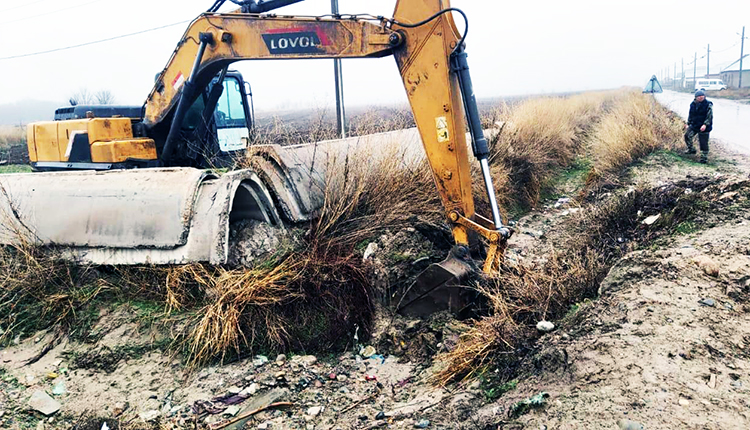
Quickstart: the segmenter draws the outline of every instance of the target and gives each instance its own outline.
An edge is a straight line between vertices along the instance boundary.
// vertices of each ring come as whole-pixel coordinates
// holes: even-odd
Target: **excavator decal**
[[[324,32],[319,28],[314,28],[312,31],[304,28],[293,28],[289,29],[272,29],[262,35],[264,41],[271,54],[312,54],[325,52],[318,46],[326,46],[330,45],[330,41]]]

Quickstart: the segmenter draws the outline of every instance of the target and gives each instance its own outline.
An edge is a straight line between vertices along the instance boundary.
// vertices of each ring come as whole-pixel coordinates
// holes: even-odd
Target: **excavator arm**
[[[484,270],[488,273],[502,253],[501,246],[510,234],[501,221],[489,172],[487,143],[482,131],[467,65],[463,42],[453,18],[448,0],[398,0],[392,19],[348,17],[285,17],[241,13],[242,9],[229,13],[204,13],[191,23],[159,77],[146,102],[144,123],[152,129],[165,122],[171,124],[159,157],[167,164],[174,154],[179,126],[185,113],[200,90],[221,70],[235,61],[273,59],[356,58],[394,56],[406,91],[438,192],[453,230],[458,257],[468,253],[470,232],[474,231],[489,241],[490,247]],[[492,221],[475,213],[465,124],[468,116],[473,153],[480,163],[492,212]]]

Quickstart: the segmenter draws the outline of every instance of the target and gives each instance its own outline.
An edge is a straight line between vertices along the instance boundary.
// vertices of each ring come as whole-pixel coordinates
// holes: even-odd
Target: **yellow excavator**
[[[59,248],[67,257],[94,264],[180,264],[192,262],[227,263],[230,222],[253,220],[280,227],[313,220],[322,205],[327,163],[320,161],[353,149],[359,139],[293,146],[248,146],[249,130],[253,125],[250,92],[241,75],[228,69],[239,60],[394,57],[410,103],[422,145],[455,240],[455,246],[444,262],[430,266],[401,300],[401,309],[456,308],[461,300],[448,288],[472,270],[468,246],[480,235],[488,245],[483,271],[490,272],[496,267],[511,231],[502,224],[488,167],[489,150],[481,125],[468,67],[464,41],[469,24],[465,14],[445,0],[398,0],[392,18],[366,15],[332,15],[317,17],[282,16],[268,12],[303,0],[230,0],[240,8],[226,14],[218,11],[226,0],[219,0],[190,23],[142,107],[72,106],[56,110],[55,120],[28,124],[28,151],[33,168],[43,173],[0,175],[0,243],[12,244],[22,236],[25,240]],[[490,219],[475,213],[470,171],[469,146],[479,162],[492,214]],[[220,165],[241,154],[252,168],[219,173],[207,167]],[[466,25],[461,35],[452,14],[461,15]]]

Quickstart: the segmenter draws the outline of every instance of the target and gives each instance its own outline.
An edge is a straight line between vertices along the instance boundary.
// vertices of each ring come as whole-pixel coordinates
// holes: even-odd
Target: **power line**
[[[45,16],[72,9],[85,6],[102,1],[103,0],[94,0],[90,2],[72,6],[65,8],[52,11],[18,19],[8,21],[0,22],[1,25],[19,22],[40,17]]]
[[[5,9],[0,10],[0,12],[5,12],[29,6],[43,2],[48,0],[36,0],[38,1],[27,3],[23,3],[17,6],[12,7]]]
[[[4,57],[0,57],[0,61],[21,58],[40,55],[77,48],[90,45],[106,42],[154,31],[187,23],[191,21],[190,19],[162,26],[139,31],[137,32],[121,35],[108,38],[65,47],[52,49],[50,50],[37,52]]]
[[[727,51],[735,47],[740,44],[740,42],[736,42],[736,43],[729,47],[725,49],[721,50],[714,50],[711,52],[718,53],[719,53]]]

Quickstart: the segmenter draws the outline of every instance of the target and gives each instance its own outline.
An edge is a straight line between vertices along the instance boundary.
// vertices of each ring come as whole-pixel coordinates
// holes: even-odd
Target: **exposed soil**
[[[436,388],[430,379],[441,364],[435,354],[451,349],[468,325],[443,313],[426,320],[395,319],[381,309],[372,357],[359,348],[326,356],[255,357],[200,369],[186,369],[180,360],[153,349],[171,340],[133,320],[126,309],[103,316],[94,330],[102,334],[88,344],[60,342],[34,364],[25,364],[52,340],[52,333],[41,333],[0,352],[0,428],[103,428],[169,428],[222,428],[221,419],[230,420],[274,402],[286,402],[226,428],[322,429],[423,428],[456,429],[603,429],[750,428],[750,211],[748,176],[750,160],[714,150],[712,164],[704,166],[670,154],[657,154],[631,169],[630,178],[584,196],[584,201],[551,199],[546,206],[520,219],[508,252],[509,258],[530,259],[544,258],[544,250],[555,245],[556,232],[565,229],[577,210],[586,211],[589,204],[645,183],[654,189],[677,185],[691,194],[691,182],[712,184],[703,196],[711,210],[677,228],[676,232],[627,254],[613,266],[601,287],[600,298],[575,305],[554,331],[540,338],[510,381],[494,380],[491,373],[476,381]],[[439,241],[414,228],[390,233],[378,239],[378,250],[371,252],[375,281],[389,287],[444,254]],[[39,389],[48,392],[63,406],[50,419],[26,406],[30,395]],[[545,392],[523,406],[517,403]],[[384,271],[393,266],[400,276]]]

